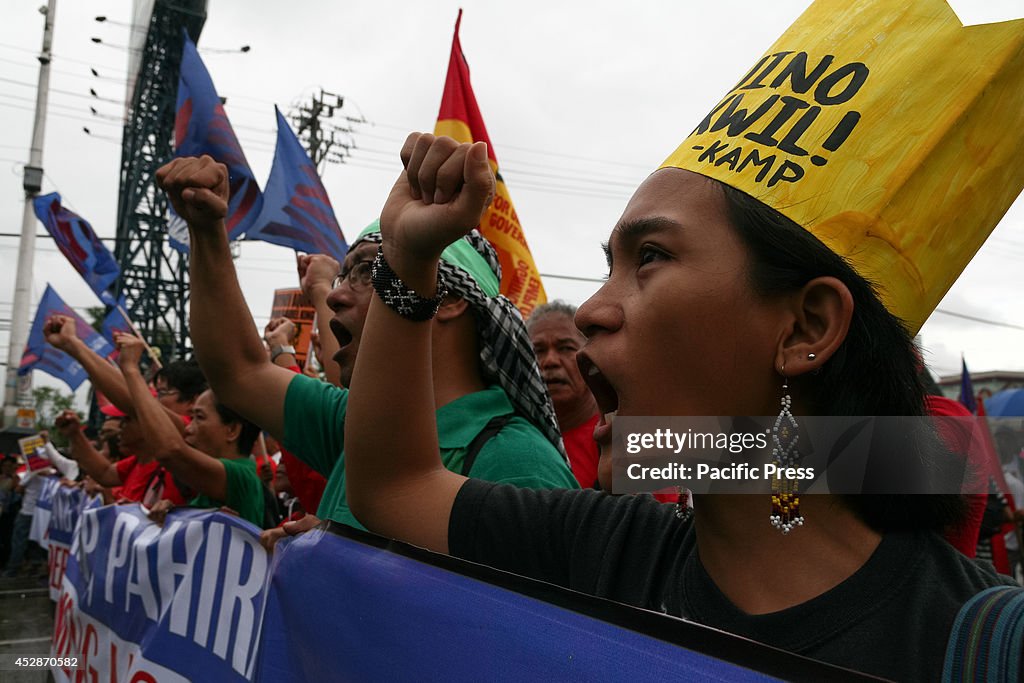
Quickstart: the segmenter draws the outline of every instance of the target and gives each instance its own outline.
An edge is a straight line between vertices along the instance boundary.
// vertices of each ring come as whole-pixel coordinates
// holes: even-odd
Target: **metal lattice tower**
[[[167,198],[155,183],[155,171],[172,158],[176,97],[184,38],[182,28],[186,29],[193,41],[197,41],[206,17],[206,0],[155,0],[152,12],[123,133],[116,255],[122,273],[117,286],[119,296],[126,297],[126,311],[151,345],[160,348],[165,358],[182,357],[190,345],[187,320],[188,300],[187,257],[168,247],[166,234]]]

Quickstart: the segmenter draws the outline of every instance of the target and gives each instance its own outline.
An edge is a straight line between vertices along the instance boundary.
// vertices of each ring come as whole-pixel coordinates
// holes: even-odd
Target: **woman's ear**
[[[236,443],[240,438],[243,426],[241,422],[226,423],[228,429],[227,436],[227,440],[232,443]]]
[[[836,352],[847,336],[854,307],[851,293],[843,282],[833,277],[819,277],[808,282],[792,299],[793,326],[789,333],[780,343],[776,358],[776,369],[785,376],[792,377],[818,369]]]
[[[448,322],[456,319],[468,310],[468,304],[465,299],[448,295],[445,297],[435,317],[439,322]]]

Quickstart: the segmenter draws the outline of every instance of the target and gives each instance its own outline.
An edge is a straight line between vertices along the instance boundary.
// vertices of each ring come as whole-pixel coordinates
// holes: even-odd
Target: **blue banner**
[[[553,680],[704,680],[759,681],[775,680],[725,661],[478,580],[318,529],[296,538],[276,550],[257,670],[259,681],[377,680],[514,681]],[[684,628],[686,623],[672,619],[673,627]]]
[[[348,247],[337,221],[331,204],[314,165],[279,110],[275,107],[278,133],[273,165],[263,196],[263,206],[259,216],[245,238],[264,241],[291,248],[297,252],[329,255],[341,262],[347,253]]]
[[[68,355],[46,343],[44,329],[46,321],[52,316],[61,315],[73,318],[76,324],[76,334],[91,349],[103,357],[107,357],[114,352],[113,346],[70,308],[48,284],[39,304],[18,371],[19,376],[34,370],[42,371],[64,382],[74,391],[87,379],[88,375],[83,367]]]
[[[151,522],[137,504],[81,511],[65,562],[51,649],[52,657],[79,657],[77,669],[52,669],[57,680],[206,681],[386,681],[659,680],[770,681],[773,675],[800,680],[852,680],[858,675],[678,619],[614,603],[384,540],[334,524],[279,543],[272,562],[259,543],[256,527],[224,513],[181,508],[171,511],[163,528]],[[78,500],[61,492],[52,506],[61,539]]]
[[[29,533],[29,539],[39,544],[44,550],[48,550],[48,531],[52,510],[52,501],[55,494],[60,487],[60,478],[56,476],[32,474],[28,476],[38,476],[42,478],[43,482],[32,520]]]
[[[49,590],[51,600],[57,601],[60,593],[68,555],[71,547],[74,532],[77,528],[81,514],[86,510],[101,506],[101,500],[97,497],[90,497],[79,487],[58,486],[52,493],[50,504],[50,512],[48,528],[46,535],[49,553]]]
[[[260,212],[262,197],[258,185],[230,123],[210,76],[198,53],[195,45],[186,33],[181,63],[181,72],[177,94],[175,128],[175,153],[176,157],[208,155],[228,167],[230,194],[226,223],[229,239],[237,239],[248,230]],[[169,233],[172,246],[181,251],[188,251],[187,232],[182,219],[170,210]]]
[[[259,543],[257,527],[227,514],[181,508],[171,511],[163,527],[151,522],[138,505],[104,507],[82,513],[66,565],[62,592],[58,601],[51,655],[57,657],[80,656],[78,670],[53,670],[58,680],[87,679],[150,681],[249,681],[258,645],[269,556]]]
[[[53,238],[58,248],[101,300],[108,305],[115,305],[114,286],[121,271],[113,255],[101,242],[88,222],[81,217],[61,205],[61,197],[57,192],[37,197],[33,200],[34,212]]]

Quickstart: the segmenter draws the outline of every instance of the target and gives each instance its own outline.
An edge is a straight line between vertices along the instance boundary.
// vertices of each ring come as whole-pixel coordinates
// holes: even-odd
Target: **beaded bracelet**
[[[402,317],[414,321],[424,321],[432,319],[436,314],[447,291],[440,270],[437,275],[437,295],[427,300],[405,285],[384,258],[382,245],[380,246],[371,269],[372,282],[374,289],[383,302]]]

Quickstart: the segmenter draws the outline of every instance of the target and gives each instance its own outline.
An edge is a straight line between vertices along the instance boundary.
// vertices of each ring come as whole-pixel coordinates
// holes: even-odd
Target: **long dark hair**
[[[924,388],[918,372],[919,358],[914,342],[905,325],[884,307],[873,284],[861,276],[842,258],[807,231],[777,211],[741,191],[714,180],[721,187],[732,224],[748,250],[752,262],[749,275],[753,289],[764,297],[796,291],[816,277],[831,276],[843,282],[852,295],[854,310],[847,337],[834,355],[823,365],[819,373],[801,376],[790,382],[798,390],[819,415],[925,416]],[[937,495],[866,494],[843,496],[844,502],[870,526],[879,531],[930,529],[940,531],[962,520],[966,507],[961,495]],[[907,423],[921,426],[909,437],[907,450],[898,456],[908,463],[940,463],[954,457],[945,449],[934,430],[926,427],[923,421],[914,420]],[[900,464],[889,461],[887,469],[898,468]]]

